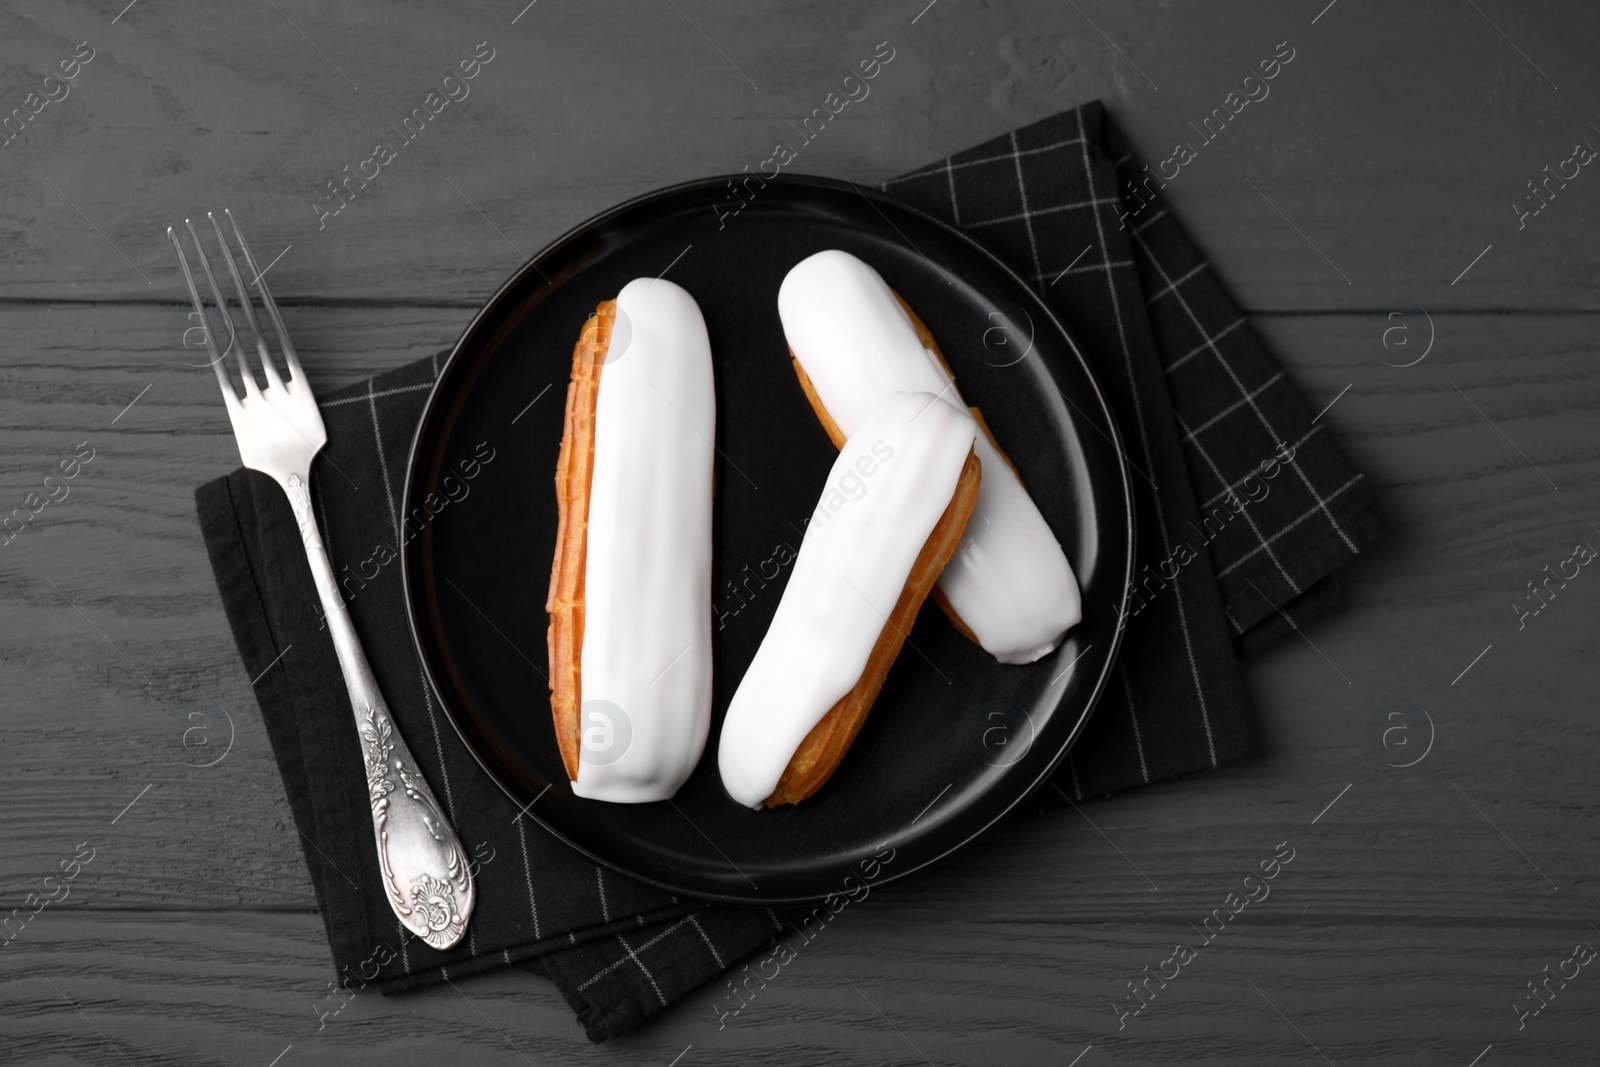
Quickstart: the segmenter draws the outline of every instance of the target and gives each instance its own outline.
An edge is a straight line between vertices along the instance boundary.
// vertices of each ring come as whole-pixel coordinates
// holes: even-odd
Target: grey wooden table
[[[7,1064],[848,1063],[876,1064],[1329,1063],[1594,1063],[1600,1056],[1600,974],[1570,962],[1578,942],[1600,943],[1595,834],[1598,577],[1585,568],[1535,616],[1517,617],[1528,586],[1585,541],[1598,545],[1600,174],[1584,169],[1534,202],[1530,187],[1600,136],[1600,12],[1580,3],[1326,1],[1129,5],[1041,0],[748,3],[696,0],[183,4],[15,0],[0,13],[0,115],[17,107],[0,160],[0,512],[21,505],[60,461],[91,454],[69,489],[1,547],[0,910],[10,914],[63,860],[92,855],[60,900],[0,948],[0,1060]],[[1346,607],[1248,665],[1263,752],[1223,771],[1008,825],[934,871],[875,893],[720,1031],[708,987],[629,1038],[591,1047],[550,984],[513,969],[396,1000],[364,994],[318,1030],[331,964],[295,832],[262,800],[283,791],[200,544],[191,490],[238,462],[213,380],[177,350],[185,308],[162,228],[186,215],[230,205],[264,251],[315,388],[323,392],[446,346],[526,253],[597,210],[656,185],[757,164],[858,59],[886,40],[897,57],[799,169],[872,182],[1095,96],[1151,155],[1179,140],[1285,40],[1297,57],[1260,100],[1172,181],[1166,193],[1269,342],[1377,487],[1398,532],[1345,574]],[[1274,889],[1119,1031],[1114,1003],[1280,841],[1296,852]],[[336,216],[325,188],[484,42],[494,55],[470,89]],[[193,727],[224,737],[233,745],[216,766],[195,766]],[[1405,706],[1410,726],[1383,745],[1388,711]]]

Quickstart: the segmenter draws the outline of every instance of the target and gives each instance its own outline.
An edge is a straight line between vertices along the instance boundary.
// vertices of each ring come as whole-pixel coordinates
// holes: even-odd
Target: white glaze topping
[[[935,354],[923,346],[910,319],[883,278],[861,259],[837,249],[813,254],[790,270],[780,289],[778,305],[787,340],[831,417],[848,440],[874,402],[890,391],[919,390],[937,393],[958,405],[966,405]],[[981,431],[976,445],[983,472],[977,506],[962,543],[940,579],[939,588],[984,649],[1002,663],[1031,663],[1056,648],[1065,632],[1081,619],[1081,592],[1060,545],[1013,470]]]
[[[668,280],[638,279],[623,287],[617,299],[617,317],[598,387],[586,544],[584,625],[580,672],[582,746],[575,795],[624,804],[657,801],[674,795],[699,761],[709,730],[712,679],[710,618],[715,400],[709,339],[700,310],[690,294]]]
[[[867,414],[833,465],[770,626],[729,707],[723,723],[718,758],[724,787],[737,802],[757,808],[772,794],[795,751],[818,721],[855,686],[924,546],[950,502],[979,430],[967,412],[928,393],[893,393]]]

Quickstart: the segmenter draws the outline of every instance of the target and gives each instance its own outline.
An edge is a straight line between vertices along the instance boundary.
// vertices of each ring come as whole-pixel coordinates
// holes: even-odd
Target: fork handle
[[[474,886],[459,838],[447,820],[398,731],[368,663],[337,584],[336,576],[312,512],[307,475],[290,474],[283,485],[294,512],[350,699],[361,741],[379,864],[388,900],[402,924],[431,946],[443,950],[455,945],[462,937],[475,901]]]

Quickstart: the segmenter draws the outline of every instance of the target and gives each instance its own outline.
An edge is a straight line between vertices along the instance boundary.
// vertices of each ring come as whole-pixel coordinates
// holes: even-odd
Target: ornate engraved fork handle
[[[390,903],[403,924],[435,949],[447,949],[461,940],[474,904],[475,891],[461,844],[394,725],[338,588],[336,577],[312,513],[307,474],[290,474],[283,484],[298,523],[310,567],[343,674],[361,738],[378,857]]]

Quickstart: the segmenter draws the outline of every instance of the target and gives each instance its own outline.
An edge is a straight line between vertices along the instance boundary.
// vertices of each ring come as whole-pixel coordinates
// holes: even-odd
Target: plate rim
[[[1126,545],[1126,561],[1121,581],[1119,617],[1126,616],[1137,555],[1137,520],[1131,478],[1122,435],[1096,372],[1085,358],[1078,339],[1037,292],[1002,258],[966,231],[878,189],[820,175],[793,173],[764,179],[767,184],[861,196],[899,232],[882,208],[886,204],[944,232],[1029,294],[1045,316],[1045,322],[1065,338],[1105,418],[1116,465],[1125,521],[1120,525]],[[712,193],[749,174],[740,172],[685,180],[654,188],[625,199],[573,225],[531,255],[481,304],[452,346],[430,387],[408,449],[402,498],[403,514],[411,514],[422,444],[441,401],[441,388],[475,336],[503,312],[502,300],[535,273],[552,285],[539,267],[547,257],[582,234],[655,201],[668,200],[698,188]],[[458,711],[440,688],[421,635],[416,604],[420,591],[410,549],[399,552],[407,628],[428,686],[462,744],[502,793],[555,838],[584,857],[619,874],[663,890],[706,902],[743,906],[775,906],[824,902],[831,893],[794,896],[724,893],[678,884],[632,869],[577,842],[548,822],[503,779],[463,728]],[[1122,649],[1126,627],[1119,624],[1114,631],[1111,649],[1074,725],[1057,752],[1012,799],[979,826],[916,863],[874,880],[874,886],[899,881],[943,862],[981,838],[1012,815],[1046,784],[1079,740],[1102,700]]]

